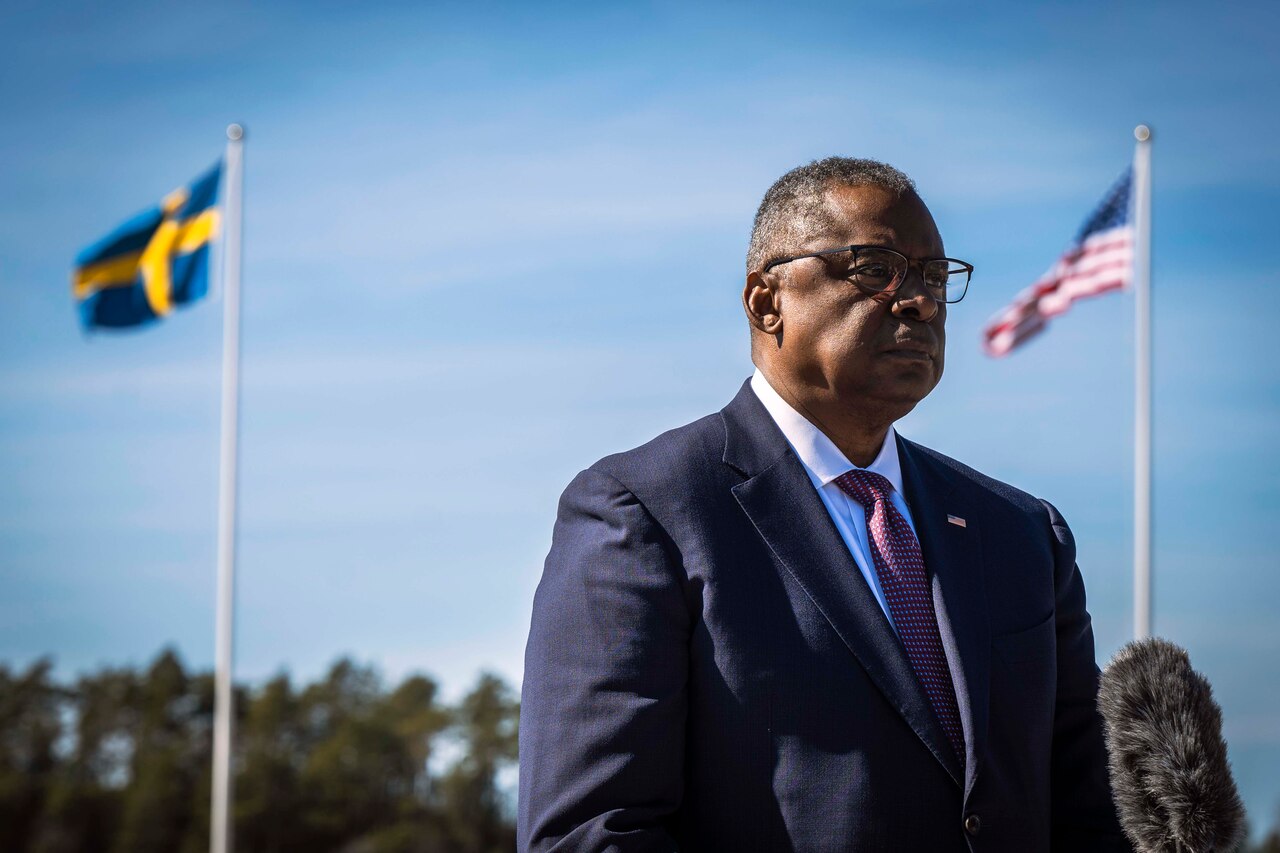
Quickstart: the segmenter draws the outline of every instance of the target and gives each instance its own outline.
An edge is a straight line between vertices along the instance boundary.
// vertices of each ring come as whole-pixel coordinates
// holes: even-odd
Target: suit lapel
[[[941,636],[955,685],[965,738],[968,761],[965,771],[965,793],[971,790],[981,766],[986,737],[989,708],[989,678],[990,634],[982,563],[981,528],[978,508],[962,490],[954,490],[955,479],[921,447],[899,437],[899,454],[902,465],[905,493],[927,568],[932,578],[934,602]]]
[[[725,462],[749,478],[731,489],[737,501],[774,554],[817,607],[878,688],[961,787],[965,772],[954,755],[898,640],[799,461],[748,384],[722,413],[726,426]]]

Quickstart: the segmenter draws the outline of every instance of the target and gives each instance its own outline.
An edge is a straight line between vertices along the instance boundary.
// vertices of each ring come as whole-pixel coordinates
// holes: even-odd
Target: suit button
[[[977,836],[981,828],[981,822],[980,817],[976,814],[970,814],[964,821],[963,825],[966,832],[971,836]]]

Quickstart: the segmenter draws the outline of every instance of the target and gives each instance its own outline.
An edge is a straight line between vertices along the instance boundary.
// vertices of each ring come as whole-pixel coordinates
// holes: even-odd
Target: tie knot
[[[863,469],[855,468],[837,477],[834,481],[845,493],[864,506],[872,506],[875,502],[886,500],[893,487],[887,478],[877,473]]]

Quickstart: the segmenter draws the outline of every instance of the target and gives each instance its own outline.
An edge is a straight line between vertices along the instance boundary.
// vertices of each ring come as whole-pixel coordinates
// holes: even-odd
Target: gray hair
[[[841,157],[828,157],[790,170],[775,182],[766,193],[755,215],[746,261],[747,273],[759,269],[770,260],[790,253],[813,232],[833,224],[826,203],[826,193],[833,185],[856,186],[869,184],[882,187],[900,195],[916,191],[914,182],[906,174],[890,165],[876,160]]]

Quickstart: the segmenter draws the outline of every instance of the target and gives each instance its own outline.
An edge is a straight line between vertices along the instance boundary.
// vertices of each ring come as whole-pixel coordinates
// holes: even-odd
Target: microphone
[[[1225,853],[1234,849],[1244,835],[1244,809],[1229,768],[1220,710],[1207,680],[1192,669],[1187,652],[1167,640],[1153,638],[1132,642],[1119,650],[1101,675],[1098,703],[1104,720],[1112,786],[1121,826],[1139,853]]]

